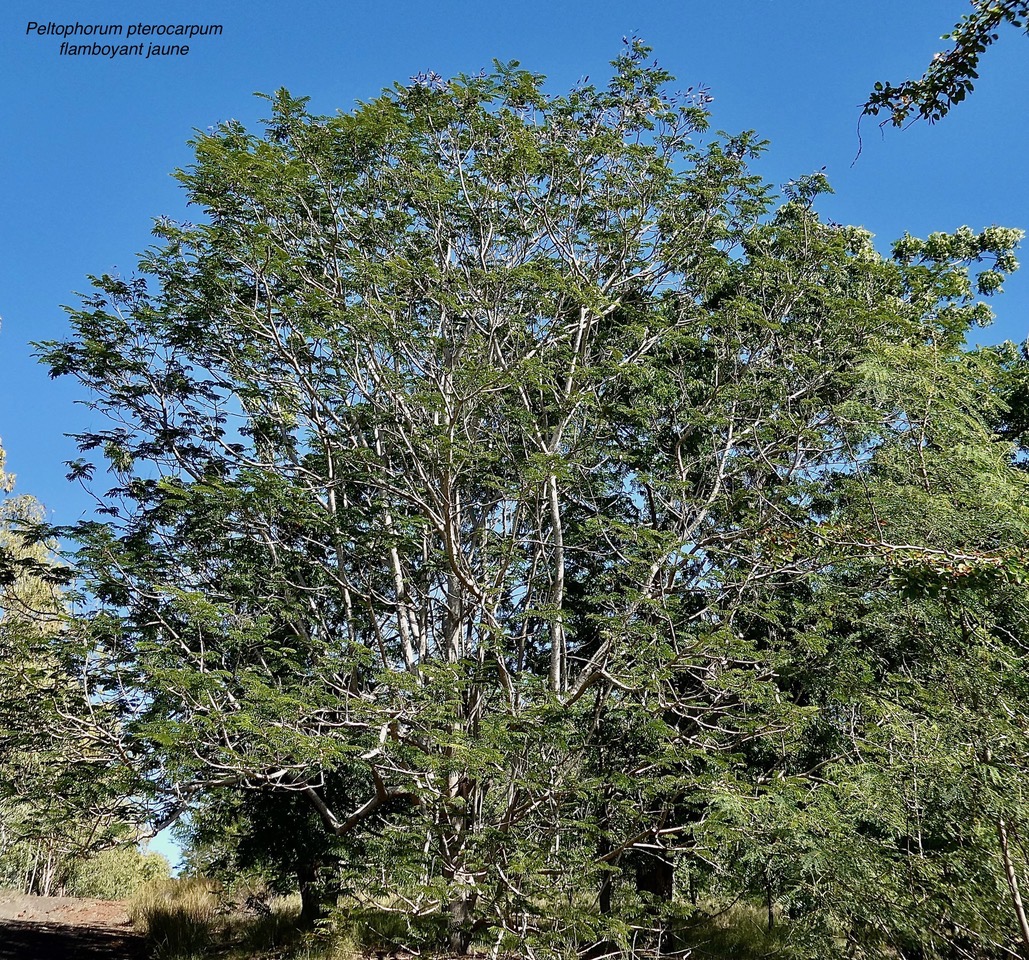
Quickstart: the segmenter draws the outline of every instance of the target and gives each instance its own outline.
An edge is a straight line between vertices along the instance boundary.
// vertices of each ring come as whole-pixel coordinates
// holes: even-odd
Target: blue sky
[[[5,147],[0,152],[0,433],[20,490],[43,500],[56,522],[71,522],[91,509],[84,492],[64,480],[64,462],[76,455],[67,434],[91,423],[82,395],[70,381],[50,382],[28,341],[61,337],[68,331],[61,304],[74,304],[90,273],[132,273],[136,254],[150,244],[150,225],[156,216],[189,217],[171,171],[190,162],[190,132],[233,117],[252,125],[265,109],[251,94],[286,86],[322,113],[348,109],[394,82],[431,69],[446,77],[512,59],[548,76],[551,89],[564,90],[585,75],[601,81],[625,34],[637,33],[653,46],[656,58],[685,86],[700,83],[712,89],[713,126],[731,132],[753,128],[772,145],[755,169],[774,185],[824,167],[837,193],[819,204],[825,216],[871,229],[882,249],[907,230],[918,235],[965,225],[1029,227],[1029,125],[1029,41],[1010,29],[985,56],[975,94],[939,125],[881,132],[873,120],[862,123],[864,148],[857,162],[859,108],[875,81],[919,75],[967,4],[962,0],[866,0],[856,3],[810,0],[677,0],[630,3],[526,0],[503,6],[481,0],[296,2],[153,0],[147,3],[6,0],[0,12]],[[25,33],[28,21],[221,23],[223,36],[194,39],[188,56],[161,60],[60,57],[60,38]],[[1029,270],[1011,280],[995,304],[999,322],[982,336],[984,342],[1028,336]]]
[[[918,75],[966,5],[963,0],[866,0],[859,4],[818,0],[675,0],[629,3],[526,0],[503,6],[473,0],[308,2],[90,2],[6,0],[0,11],[5,148],[0,153],[0,318],[0,433],[20,490],[44,501],[56,521],[71,521],[91,507],[81,490],[65,481],[63,462],[76,454],[65,434],[90,422],[90,412],[74,402],[85,398],[70,381],[51,382],[32,354],[29,340],[61,337],[68,327],[60,305],[75,302],[74,292],[87,289],[86,274],[112,271],[130,274],[156,216],[186,217],[183,194],[169,174],[191,160],[186,142],[192,131],[232,117],[252,124],[264,111],[252,94],[285,86],[323,112],[348,109],[394,82],[430,69],[447,76],[512,58],[549,77],[552,89],[564,90],[584,75],[602,79],[625,34],[637,33],[653,45],[657,59],[685,86],[700,82],[712,88],[713,127],[733,132],[753,128],[772,143],[756,170],[775,185],[825,166],[837,194],[820,204],[824,215],[873,230],[882,249],[906,230],[920,235],[961,225],[1029,227],[1029,128],[1024,121],[1029,83],[1029,42],[1012,29],[987,53],[975,94],[941,124],[881,133],[875,121],[862,123],[864,149],[857,163],[859,106],[875,81]],[[60,38],[25,34],[28,21],[147,22],[222,23],[223,36],[194,39],[189,55],[165,60],[69,58],[58,55]],[[996,305],[999,321],[983,339],[1026,338],[1029,274],[1015,276]]]

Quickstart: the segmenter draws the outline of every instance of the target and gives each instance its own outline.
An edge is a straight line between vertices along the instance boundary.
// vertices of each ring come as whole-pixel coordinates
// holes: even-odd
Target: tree
[[[222,880],[233,886],[255,883],[281,893],[289,893],[299,889],[301,900],[300,924],[309,926],[322,916],[324,904],[339,893],[339,865],[345,860],[355,863],[364,860],[364,852],[351,837],[337,837],[320,824],[317,810],[299,792],[267,792],[223,793],[203,798],[192,806],[188,822],[178,831],[185,853],[185,869],[191,874]]]
[[[30,543],[25,536],[30,524],[43,520],[39,505],[29,496],[5,496],[0,506],[0,869],[5,885],[21,887],[28,892],[53,893],[59,889],[68,871],[71,844],[59,821],[46,815],[48,788],[41,783],[40,755],[33,750],[38,738],[45,738],[47,711],[32,694],[49,685],[53,664],[46,652],[47,641],[59,627],[64,606],[50,584],[37,573],[51,561],[46,544]],[[4,472],[5,455],[0,447],[0,494],[12,494],[15,476]],[[39,805],[31,801],[34,793]]]
[[[973,11],[965,15],[943,39],[954,41],[951,49],[936,54],[921,79],[905,81],[899,85],[877,82],[873,92],[864,106],[863,115],[878,115],[885,109],[893,126],[901,126],[912,116],[933,123],[941,119],[972,91],[980,57],[990,45],[998,39],[997,28],[1006,23],[1020,30],[1029,24],[1029,4],[1024,0],[972,0]]]
[[[842,938],[855,949],[931,953],[961,936],[1010,940],[995,822],[1022,820],[1021,803],[991,785],[991,769],[1018,783],[1025,766],[1010,747],[1027,720],[1017,699],[994,695],[1023,674],[1021,562],[1029,516],[1013,444],[996,436],[1019,366],[1006,350],[964,353],[964,332],[991,315],[977,297],[998,291],[1020,233],[996,227],[901,240],[891,258],[878,255],[865,231],[821,222],[812,205],[825,179],[801,178],[778,201],[747,165],[764,146],[752,134],[708,138],[704,91],[673,92],[637,40],[615,61],[612,81],[554,97],[514,62],[475,77],[418,77],[347,114],[321,118],[280,90],[263,136],[230,122],[195,138],[196,164],[178,174],[203,223],[159,222],[137,278],[95,277],[66,341],[40,345],[52,374],[77,377],[112,425],[80,436],[81,450],[102,452],[116,486],[101,496],[105,517],[61,532],[78,543],[77,566],[96,607],[76,622],[95,701],[119,706],[118,751],[157,792],[250,833],[306,803],[312,818],[293,817],[277,869],[314,848],[309,823],[346,842],[335,885],[358,909],[401,912],[414,936],[548,953],[604,945],[663,948],[687,887],[700,923],[703,898],[757,900],[822,955]],[[977,723],[1001,739],[992,759],[966,747]],[[945,769],[949,793],[910,789],[913,770],[924,784]],[[88,479],[96,465],[81,459],[71,476]],[[882,889],[893,868],[912,881]]]
[[[11,496],[15,478],[4,471],[4,452],[0,447],[0,493],[8,494],[0,503],[0,884],[48,896],[62,891],[85,857],[118,840],[134,843],[135,834],[127,819],[121,781],[115,784],[103,759],[83,745],[84,733],[95,734],[100,705],[93,711],[82,701],[82,685],[69,658],[62,636],[69,613],[65,571],[54,559],[55,542],[37,536],[45,515],[42,507],[32,496]]]

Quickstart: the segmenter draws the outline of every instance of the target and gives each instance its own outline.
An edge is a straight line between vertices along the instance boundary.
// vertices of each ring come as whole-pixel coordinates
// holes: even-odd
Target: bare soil
[[[0,891],[0,960],[144,960],[147,956],[143,938],[133,932],[123,902],[59,897],[45,898]]]

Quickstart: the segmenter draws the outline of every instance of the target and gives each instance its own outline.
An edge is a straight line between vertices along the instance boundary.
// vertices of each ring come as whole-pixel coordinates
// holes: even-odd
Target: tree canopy
[[[285,90],[268,98],[271,117],[259,134],[232,120],[194,138],[195,163],[177,174],[200,222],[159,221],[137,277],[96,276],[65,341],[39,345],[52,373],[79,379],[110,426],[83,434],[73,477],[92,478],[101,456],[112,479],[101,517],[59,532],[79,545],[75,564],[93,604],[74,624],[93,701],[120,713],[104,742],[170,809],[193,806],[199,836],[211,822],[231,825],[236,862],[253,861],[253,830],[274,831],[279,868],[365,913],[401,913],[404,945],[482,942],[541,956],[586,949],[668,949],[732,903],[758,904],[793,956],[950,956],[953,949],[1015,944],[1019,876],[1009,853],[1024,810],[1026,709],[1024,547],[1029,520],[1021,452],[1025,357],[1013,346],[967,351],[966,331],[986,323],[1021,233],[998,227],[902,238],[885,257],[864,230],[823,221],[814,209],[824,178],[798,178],[778,198],[749,166],[765,146],[751,133],[710,136],[705,92],[678,92],[636,41],[615,62],[611,81],[555,95],[515,62],[449,81],[422,75],[345,114],[318,116]]]

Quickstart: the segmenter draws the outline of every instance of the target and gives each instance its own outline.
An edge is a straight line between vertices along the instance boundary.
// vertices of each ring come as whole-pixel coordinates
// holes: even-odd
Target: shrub
[[[141,851],[137,846],[120,846],[103,851],[73,867],[68,884],[68,892],[75,896],[117,900],[131,898],[142,885],[170,879],[170,865],[166,858],[158,853]]]

